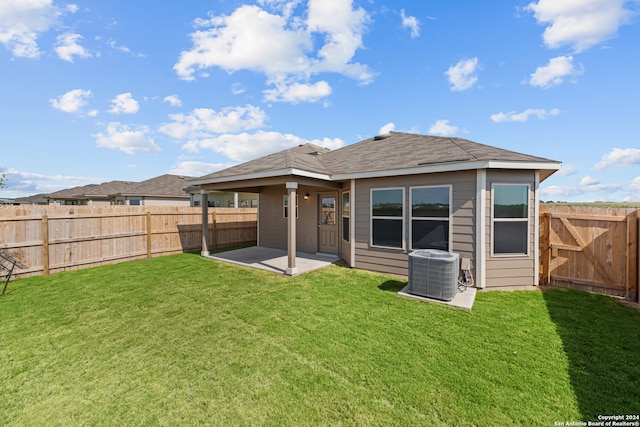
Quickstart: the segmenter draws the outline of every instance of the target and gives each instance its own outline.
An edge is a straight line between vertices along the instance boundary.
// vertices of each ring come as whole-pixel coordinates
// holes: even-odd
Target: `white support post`
[[[287,246],[288,252],[288,266],[286,270],[286,275],[294,275],[297,273],[296,262],[296,255],[297,251],[296,244],[296,195],[298,186],[297,182],[286,182],[286,187],[288,191],[288,242]]]
[[[477,169],[476,206],[476,255],[475,259],[476,279],[476,288],[484,288],[486,285],[486,230],[486,205],[486,188],[487,184],[486,169]]]

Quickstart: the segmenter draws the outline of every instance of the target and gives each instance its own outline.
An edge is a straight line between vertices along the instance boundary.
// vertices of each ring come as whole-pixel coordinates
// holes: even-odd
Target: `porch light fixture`
[[[306,194],[305,192],[304,199],[307,200],[308,200],[310,196],[308,192]]]

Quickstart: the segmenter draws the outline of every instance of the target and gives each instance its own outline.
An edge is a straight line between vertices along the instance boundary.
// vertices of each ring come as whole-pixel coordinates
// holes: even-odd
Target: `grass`
[[[472,312],[398,298],[395,293],[405,284],[387,276],[335,266],[292,278],[217,262],[190,253],[14,281],[0,301],[0,425],[478,425],[552,425],[556,421],[595,420],[598,414],[631,414],[640,412],[640,312],[608,297],[565,290],[543,292],[479,293]]]

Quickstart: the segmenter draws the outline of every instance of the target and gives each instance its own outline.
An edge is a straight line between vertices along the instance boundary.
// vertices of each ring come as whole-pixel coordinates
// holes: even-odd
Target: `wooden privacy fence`
[[[638,222],[640,210],[623,208],[593,208],[578,206],[555,206],[541,205],[540,213],[540,283],[554,286],[569,287],[589,291],[624,297],[631,301],[638,301],[639,287],[638,261],[640,257],[638,243],[640,239]]]
[[[25,277],[35,275],[47,275],[56,272],[184,252],[200,251],[202,243],[202,209],[189,207],[143,206],[5,206],[0,208],[0,248],[25,264],[27,268],[14,270],[14,277]],[[209,208],[209,241],[212,248],[246,244],[255,244],[257,240],[257,208]]]

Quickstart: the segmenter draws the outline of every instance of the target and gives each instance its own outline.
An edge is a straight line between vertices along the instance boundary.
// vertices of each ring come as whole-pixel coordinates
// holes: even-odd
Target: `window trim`
[[[448,188],[449,192],[449,214],[446,218],[448,222],[448,247],[447,251],[451,252],[453,243],[453,234],[452,230],[453,216],[453,184],[446,184],[442,185],[431,185],[409,186],[409,245],[412,251],[413,249],[413,220],[430,220],[443,221],[446,217],[413,217],[413,196],[412,189],[429,188]]]
[[[351,241],[351,232],[350,228],[351,220],[350,213],[351,199],[351,195],[350,191],[343,191],[341,194],[341,216],[342,220],[340,225],[342,229],[342,233],[341,234],[342,240],[348,243]],[[344,198],[346,194],[349,200],[349,204],[348,208],[345,208],[344,203]],[[344,218],[349,218],[349,226],[347,230],[345,229],[344,222]],[[346,230],[346,233],[347,239],[344,239],[345,235]]]
[[[377,187],[370,189],[370,195],[369,206],[370,210],[369,231],[369,239],[370,247],[388,249],[402,251],[406,251],[406,223],[405,219],[406,215],[405,191],[405,187]],[[374,219],[393,220],[402,220],[402,234],[401,238],[402,246],[398,247],[375,245],[373,242],[373,223]],[[402,194],[402,215],[398,217],[382,216],[373,216],[373,192],[381,190],[401,190]]]
[[[529,257],[531,253],[531,241],[530,237],[531,231],[531,183],[511,183],[493,182],[491,185],[491,225],[490,232],[491,240],[490,249],[492,258],[501,258],[520,257],[522,258]],[[495,186],[512,186],[527,187],[527,218],[495,218]],[[526,230],[526,253],[495,253],[495,222],[526,222],[527,225]]]

